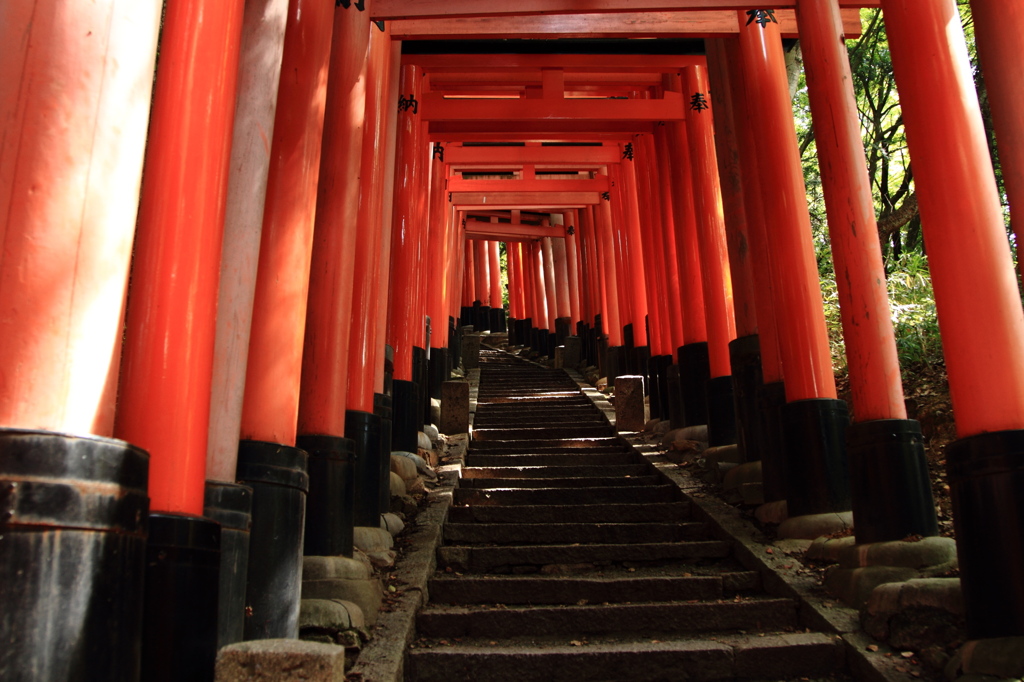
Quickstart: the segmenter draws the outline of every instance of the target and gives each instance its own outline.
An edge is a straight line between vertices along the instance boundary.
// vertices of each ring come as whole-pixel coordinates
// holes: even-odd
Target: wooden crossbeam
[[[450,192],[451,202],[460,210],[469,210],[473,208],[483,208],[508,210],[515,209],[531,210],[557,206],[562,207],[572,207],[596,204],[601,200],[599,192]]]
[[[683,120],[685,109],[681,93],[666,92],[663,99],[469,99],[460,98],[449,99],[438,93],[426,93],[420,105],[421,117],[427,121],[553,121],[557,120],[581,122],[598,121],[656,121]]]
[[[565,237],[565,228],[559,225],[551,226],[546,226],[517,223],[495,223],[469,220],[466,224],[466,238],[492,240],[531,240],[546,237]]]
[[[506,179],[468,180],[455,177],[449,179],[447,190],[456,193],[504,193],[519,192],[542,193],[565,193],[602,192],[609,191],[609,184],[606,175],[595,179]]]
[[[445,149],[445,161],[454,167],[465,166],[485,167],[489,166],[502,167],[520,167],[524,165],[534,165],[540,168],[547,166],[562,166],[589,169],[621,161],[621,152],[617,146],[560,146],[546,147],[536,146],[514,147],[493,147],[459,146],[451,145]]]
[[[737,0],[626,0],[443,0],[374,0],[369,10],[373,20],[394,20],[415,18],[500,17],[505,18],[524,15],[627,13],[659,12],[726,11],[747,10],[751,6],[749,1]],[[840,7],[847,8],[880,7],[880,0],[840,0]],[[772,6],[775,10],[796,8],[799,0],[773,0]]]
[[[432,18],[407,18],[391,22],[392,38],[404,40],[435,39],[472,39],[477,40],[500,39],[611,38],[697,38],[720,37],[739,34],[740,23],[735,11],[658,12],[651,11],[625,14],[575,13],[537,16],[524,13],[516,15],[493,15]],[[794,9],[777,9],[775,14],[783,38],[799,37]],[[860,35],[859,9],[842,9],[844,32],[849,39]],[[441,9],[448,3],[434,3]]]

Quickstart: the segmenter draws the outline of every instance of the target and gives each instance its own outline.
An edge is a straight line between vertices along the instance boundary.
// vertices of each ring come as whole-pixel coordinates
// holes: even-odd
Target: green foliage
[[[887,280],[887,286],[899,360],[902,367],[906,368],[922,364],[932,366],[941,365],[944,361],[931,279],[926,258],[918,253],[908,253],[896,262]],[[822,277],[821,285],[834,371],[845,372],[846,364],[837,286],[834,276]]]

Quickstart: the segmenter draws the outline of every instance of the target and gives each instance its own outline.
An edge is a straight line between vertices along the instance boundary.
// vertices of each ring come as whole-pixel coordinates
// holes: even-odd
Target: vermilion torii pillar
[[[769,241],[770,265],[776,296],[775,300],[787,403],[782,411],[787,464],[785,469],[788,510],[790,517],[850,510],[850,498],[844,432],[849,420],[845,402],[837,400],[815,257],[810,237],[811,230],[779,29],[768,10],[738,11],[741,55],[751,109],[757,112],[758,131],[756,150]]]
[[[583,298],[579,242],[578,233],[579,218],[577,211],[571,211],[569,224],[566,228],[565,242],[569,284],[571,333],[578,335],[580,331],[578,325],[583,320],[582,311],[582,302]]]
[[[243,402],[237,477],[253,487],[253,524],[246,603],[254,615],[245,619],[245,639],[298,636],[299,593],[294,584],[300,574],[305,520],[305,495],[297,494],[296,483],[307,485],[307,454],[296,446],[310,261],[320,169],[325,89],[321,77],[329,68],[333,8],[329,2],[319,2],[300,13],[297,8],[289,8],[280,83],[273,136]],[[273,505],[282,489],[276,477],[264,475],[269,471],[293,471],[293,485],[284,488],[290,503],[284,510]]]
[[[490,331],[490,258],[486,240],[472,239],[473,249],[474,271],[474,328],[475,332]]]
[[[623,354],[623,328],[619,305],[618,272],[610,198],[599,203],[593,212],[597,249],[597,258],[594,264],[601,263],[600,271],[602,275],[602,302],[603,306],[602,325],[607,342],[602,369],[609,382],[613,382],[615,377],[625,373]]]
[[[164,20],[146,158],[127,317],[115,435],[150,450],[150,534],[147,567],[142,679],[212,679],[216,640],[220,529],[215,522],[202,518],[219,271],[244,1],[216,3],[197,0],[169,5]],[[185,580],[190,601],[168,597]],[[207,571],[195,570],[191,555],[208,557]],[[194,647],[192,656],[180,657],[181,647]],[[217,64],[217,69],[195,69],[194,64]]]
[[[543,237],[539,243],[539,256],[541,260],[541,274],[544,284],[544,289],[546,316],[546,324],[548,332],[544,354],[553,358],[555,345],[557,344],[558,295],[556,289],[562,284],[556,281],[552,241],[551,237]],[[550,226],[550,221],[547,217],[542,220],[543,226]]]
[[[505,317],[502,296],[499,242],[491,240],[487,242],[488,246],[489,268],[489,303],[491,311],[490,330],[494,332],[505,332]]]
[[[801,0],[798,16],[801,31],[807,81],[822,176],[841,311],[855,423],[847,430],[853,512],[858,543],[897,540],[913,535],[938,535],[938,528],[920,425],[907,419],[884,270],[848,58],[844,46],[840,13],[837,0]]]
[[[451,232],[457,228],[452,222],[453,212],[449,203],[445,200],[444,187],[447,175],[447,167],[444,162],[444,146],[436,142],[432,148],[431,165],[430,238],[429,252],[431,256],[425,265],[428,271],[429,285],[426,292],[427,310],[431,325],[430,350],[428,360],[428,386],[429,398],[439,400],[441,396],[441,384],[450,378],[448,307],[446,297],[449,274],[453,271],[451,253],[452,238]]]
[[[630,301],[632,316],[634,349],[632,363],[639,373],[646,374],[650,350],[646,321],[648,314],[648,303],[646,291],[646,270],[644,259],[639,209],[635,162],[635,150],[630,142],[623,146],[623,161],[619,164],[621,183],[619,194],[623,219],[622,228],[624,267],[625,280],[628,284],[627,292]]]
[[[206,476],[205,515],[221,523],[221,568],[218,625],[218,647],[240,641],[244,638],[245,584],[249,556],[252,488],[235,483],[247,360],[271,151],[264,140],[273,135],[288,5],[287,0],[260,0],[246,3],[243,22],[236,107],[219,286]]]
[[[1024,319],[982,122],[956,5],[952,0],[937,0],[926,5],[898,0],[883,0],[882,4],[914,169],[959,439],[948,447],[947,457],[969,637],[1024,636],[1024,497],[1024,347]]]
[[[355,487],[353,521],[355,526],[378,526],[381,514],[389,509],[382,507],[382,479],[390,470],[390,452],[383,452],[381,404],[383,387],[375,384],[378,366],[383,366],[383,339],[378,336],[377,311],[385,278],[379,256],[383,241],[382,219],[385,178],[389,165],[387,150],[390,93],[392,77],[390,26],[382,32],[371,29],[366,79],[365,123],[361,145],[359,208],[354,248],[354,268],[346,380],[346,437],[355,440],[356,450],[353,477]]]
[[[475,274],[474,251],[474,240],[465,239],[463,247],[464,252],[463,259],[462,312],[462,325],[472,325],[475,321],[473,317],[473,303],[475,299]]]
[[[705,42],[708,59],[708,78],[715,105],[714,126],[726,234],[728,246],[737,338],[730,343],[730,359],[736,415],[737,441],[740,457],[747,462],[761,459],[764,416],[758,404],[759,395],[763,381],[759,343],[753,248],[745,202],[748,184],[756,184],[756,175],[750,183],[745,182],[741,162],[742,154],[736,122],[732,80],[725,39],[712,39]]]
[[[393,412],[394,418],[392,448],[416,453],[421,412],[413,370],[413,350],[422,335],[423,320],[417,303],[420,271],[423,266],[421,233],[426,227],[422,221],[427,209],[423,189],[427,155],[418,103],[422,96],[422,70],[416,65],[404,65],[401,72],[398,131],[398,154],[395,173],[391,284],[389,293],[387,338],[394,351]]]
[[[53,1],[5,4],[0,29],[0,112],[6,144],[0,144],[0,412],[0,476],[12,490],[29,478],[38,490],[63,489],[69,477],[89,486],[97,509],[130,510],[139,516],[127,521],[107,512],[81,518],[53,514],[51,505],[32,505],[25,497],[4,507],[0,596],[5,614],[0,624],[5,673],[13,679],[40,679],[40,671],[48,670],[51,679],[70,679],[86,670],[98,679],[139,679],[147,497],[147,454],[135,445],[112,439],[122,325],[152,89],[162,3],[153,1],[69,3]]]
[[[708,339],[705,313],[700,253],[693,195],[692,169],[689,160],[688,136],[684,123],[667,123],[673,187],[673,216],[680,283],[682,297],[681,301],[685,344],[676,349],[682,395],[683,421],[685,425],[707,424],[707,405],[704,387],[710,376]],[[680,88],[673,77],[673,87]]]
[[[701,66],[685,67],[683,77],[684,93],[689,104],[686,121],[698,231],[708,344],[710,379],[706,385],[708,409],[709,443],[714,446],[735,442],[735,412],[733,406],[732,374],[729,345],[736,337],[732,289],[712,117],[713,101],[708,87],[706,67]]]
[[[1019,255],[1024,241],[1024,109],[1020,102],[1020,95],[1024,90],[1024,45],[1021,41],[1018,27],[1024,24],[1024,5],[1010,1],[996,2],[980,0],[972,0],[971,7],[977,48],[981,62],[997,140],[999,162],[1011,212],[1011,219]],[[1024,272],[1024,261],[1018,254],[1018,269]]]
[[[570,302],[570,296],[571,284],[569,276],[570,270],[568,260],[565,237],[561,238],[551,238],[551,249],[555,277],[556,321],[556,333],[558,345],[563,345],[566,336],[573,334],[572,323],[572,314]]]
[[[767,502],[785,500],[785,449],[783,445],[780,409],[785,403],[785,389],[776,318],[775,288],[771,272],[768,248],[768,234],[765,216],[766,203],[762,198],[762,183],[757,160],[757,128],[750,123],[757,118],[748,94],[738,38],[722,39],[716,51],[713,40],[710,56],[720,62],[724,61],[732,107],[732,117],[739,155],[737,159],[742,182],[744,207],[748,228],[752,277],[756,284],[754,290],[757,324],[756,348],[748,336],[737,340],[733,355],[748,365],[759,361],[762,378],[756,392],[757,413],[760,419],[755,435],[757,451],[747,458],[761,458],[764,496]],[[774,189],[767,187],[770,197]]]

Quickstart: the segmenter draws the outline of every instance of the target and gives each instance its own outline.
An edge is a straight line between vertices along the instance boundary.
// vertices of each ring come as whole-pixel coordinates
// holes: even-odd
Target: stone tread
[[[502,637],[512,633],[528,633],[532,636],[558,635],[575,637],[592,634],[633,633],[686,633],[739,630],[778,630],[797,627],[797,605],[789,599],[757,598],[725,601],[671,602],[555,606],[429,605],[417,615],[417,633],[427,637]]]
[[[550,523],[554,524],[591,522],[596,523],[622,523],[652,521],[659,522],[690,519],[691,507],[690,501],[675,501],[671,502],[649,503],[558,505],[542,505],[520,506],[507,505],[453,506],[449,511],[448,521],[466,523],[470,522],[487,523]]]
[[[432,603],[461,604],[577,604],[582,600],[592,603],[616,603],[648,600],[653,593],[661,598],[674,601],[721,599],[731,585],[742,584],[756,587],[756,573],[740,571],[718,575],[611,577],[571,577],[559,575],[541,577],[531,576],[480,576],[441,574],[429,581],[428,589]]]
[[[637,487],[624,486],[596,487],[583,489],[565,488],[530,488],[489,490],[485,489],[457,488],[454,492],[454,504],[498,505],[579,504],[668,502],[681,498],[678,487],[670,484],[665,485]]]
[[[663,482],[664,478],[653,474],[640,476],[599,477],[595,476],[585,476],[546,478],[499,478],[501,477],[464,479],[460,483],[461,488],[490,489],[553,488],[615,487],[628,486],[651,486]]]
[[[447,644],[409,650],[406,669],[407,680],[440,680],[445,682],[564,681],[678,680],[795,679],[826,675],[840,670],[843,664],[843,651],[831,636],[816,633],[772,634],[763,637],[743,638],[728,635],[695,639],[632,639],[624,641],[593,641],[575,637],[568,641],[535,645],[530,643],[491,645],[486,640],[477,644],[451,642]]]
[[[447,544],[522,544],[622,543],[621,544],[692,541],[701,538],[706,532],[706,524],[698,522],[672,523],[614,523],[504,524],[468,523],[449,523],[444,526],[444,538]]]
[[[614,563],[625,562],[636,563],[672,560],[681,561],[727,557],[730,553],[730,543],[718,541],[614,544],[515,546],[443,546],[438,549],[438,564],[466,572],[486,572],[507,567],[607,562]]]
[[[500,478],[509,479],[557,477],[564,478],[574,477],[631,476],[641,476],[649,474],[654,469],[648,464],[627,464],[623,465],[594,466],[590,465],[566,466],[499,466],[481,467],[467,466],[462,468],[460,485],[465,485],[469,479],[488,478]]]

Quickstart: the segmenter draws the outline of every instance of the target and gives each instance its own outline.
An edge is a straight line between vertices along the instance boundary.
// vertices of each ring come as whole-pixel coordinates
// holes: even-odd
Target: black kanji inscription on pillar
[[[700,92],[695,92],[691,98],[690,103],[690,109],[699,112],[709,109],[709,105],[704,94]]]
[[[746,12],[749,17],[750,17],[746,23],[747,26],[753,22],[757,23],[763,28],[769,23],[778,23],[775,17],[775,9],[753,9]]]
[[[418,103],[413,94],[408,97],[401,96],[398,104],[399,112],[405,112],[411,109],[413,114],[418,114]]]
[[[352,4],[351,0],[336,0],[336,7],[340,6],[348,9]],[[359,11],[365,11],[365,0],[359,0],[354,4],[355,8]]]
[[[634,158],[634,152],[632,143],[627,143],[623,150],[623,159],[627,159],[632,161]]]
[[[601,193],[601,198],[606,201],[610,201],[610,191],[606,191]]]
[[[573,225],[570,225],[567,230],[567,234],[571,236],[576,234],[575,233],[575,229]]]
[[[435,158],[442,162],[444,161],[444,148],[440,142],[434,144],[433,151],[433,158]]]

